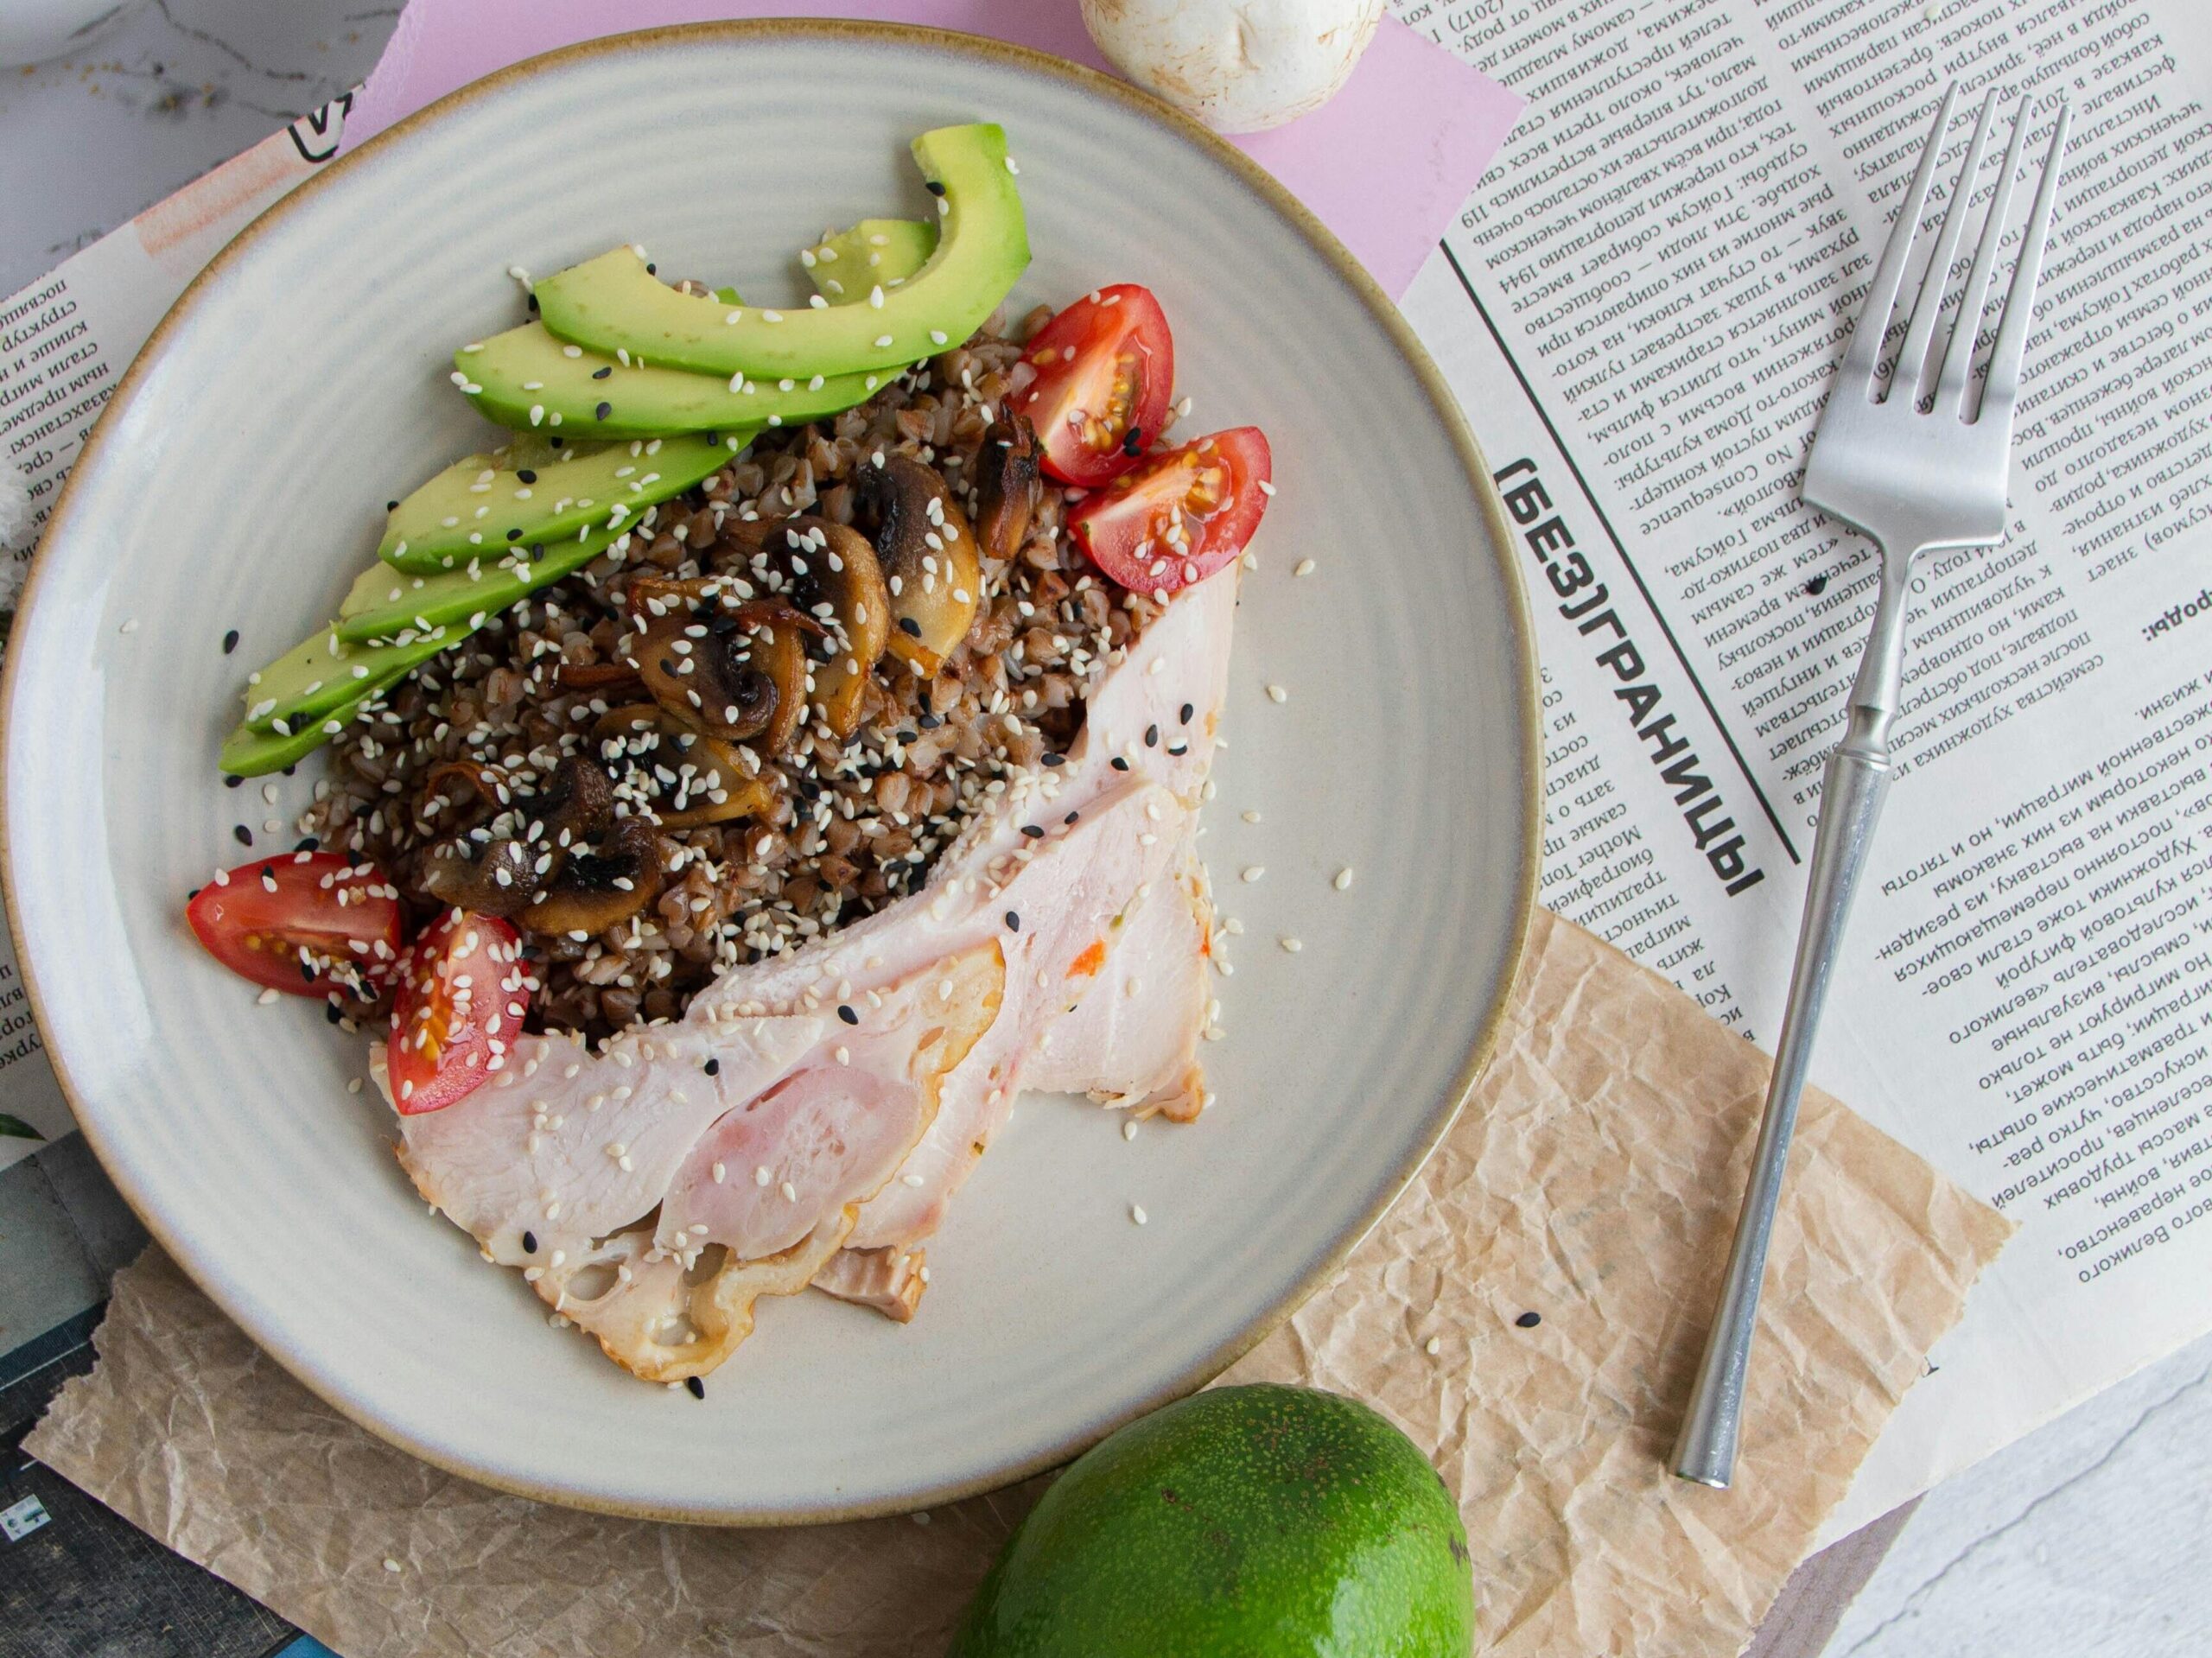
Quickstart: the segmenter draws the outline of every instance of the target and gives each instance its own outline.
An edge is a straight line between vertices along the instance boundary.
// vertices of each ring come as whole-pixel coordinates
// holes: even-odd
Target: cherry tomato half
[[[1243,427],[1223,431],[1147,458],[1140,467],[1086,497],[1069,513],[1068,526],[1087,555],[1106,575],[1127,588],[1157,594],[1170,594],[1215,573],[1235,559],[1255,531],[1265,510],[1271,470],[1270,447],[1259,428]]]
[[[1173,345],[1167,321],[1153,295],[1142,286],[1123,283],[1104,288],[1059,312],[1031,339],[1023,356],[1038,378],[1007,401],[1014,410],[1030,417],[1044,447],[1044,471],[1062,481],[1084,486],[1098,486],[1137,466],[1166,419],[1173,386]]]
[[[387,1055],[387,1080],[398,1113],[410,1115],[437,1110],[463,1098],[503,1066],[514,1041],[519,1037],[531,987],[515,928],[503,919],[455,909],[446,912],[409,950],[398,980]]]
[[[334,994],[373,994],[373,987],[398,966],[402,921],[397,893],[375,866],[334,854],[302,852],[256,860],[219,874],[194,895],[187,907],[187,921],[203,946],[222,963],[249,981],[289,994],[321,998]]]

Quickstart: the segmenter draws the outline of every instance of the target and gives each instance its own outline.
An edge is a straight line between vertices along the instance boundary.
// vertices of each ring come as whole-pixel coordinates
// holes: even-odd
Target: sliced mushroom
[[[869,675],[889,643],[892,627],[892,602],[873,548],[857,530],[823,518],[803,515],[778,522],[764,539],[764,549],[776,562],[789,583],[785,596],[825,627],[825,645],[813,651],[812,695],[826,724],[841,741],[849,738],[861,722]]]
[[[585,664],[563,664],[556,671],[556,681],[563,689],[617,690],[626,692],[640,689],[639,672],[635,666],[627,663],[607,662]]]
[[[729,740],[763,736],[772,753],[787,746],[804,716],[807,701],[807,637],[824,634],[822,625],[780,600],[753,600],[739,604],[725,582],[643,580],[631,584],[631,609],[645,631],[625,635],[623,647],[653,699],[687,724]]]
[[[517,918],[526,930],[543,934],[601,932],[641,912],[657,898],[666,879],[659,863],[658,830],[642,816],[620,818],[596,850],[575,850]]]
[[[889,594],[893,627],[887,646],[892,654],[932,674],[965,637],[977,611],[982,588],[982,571],[975,535],[945,481],[935,470],[907,455],[895,454],[858,473],[856,518],[868,528]]]
[[[690,727],[658,704],[642,703],[611,710],[596,723],[592,734],[603,758],[625,775],[633,791],[649,781],[654,791],[650,808],[664,828],[692,828],[766,813],[774,804],[775,791],[732,745]],[[662,769],[675,777],[673,785],[662,779]]]
[[[572,755],[562,759],[546,791],[520,808],[535,830],[530,838],[541,842],[558,856],[570,846],[598,836],[612,820],[613,800],[612,785],[604,770],[586,758]]]
[[[512,920],[527,907],[538,885],[531,857],[522,843],[511,839],[493,840],[472,858],[467,838],[462,836],[435,848],[424,860],[421,884],[444,905]]]
[[[1011,562],[1020,552],[1041,493],[1037,437],[1028,416],[1016,413],[990,426],[977,459],[980,518],[978,527],[983,554],[1001,562]]]

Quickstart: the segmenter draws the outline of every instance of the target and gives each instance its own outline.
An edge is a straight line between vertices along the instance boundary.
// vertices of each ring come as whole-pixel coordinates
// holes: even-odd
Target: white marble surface
[[[1829,1650],[1839,1658],[2152,1658],[2212,1650],[2212,1342],[2165,1361],[1929,1496],[1841,1623]],[[289,119],[358,83],[372,65],[398,8],[376,0],[143,0],[138,12],[82,58],[0,76],[0,294],[13,290],[103,232]]]

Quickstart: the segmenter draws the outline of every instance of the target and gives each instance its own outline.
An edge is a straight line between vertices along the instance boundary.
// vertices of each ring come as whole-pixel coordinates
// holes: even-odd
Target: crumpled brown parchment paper
[[[1473,1548],[1484,1653],[1714,1658],[1739,1652],[2010,1225],[1830,1097],[1808,1091],[1769,1269],[1738,1483],[1726,1493],[1683,1485],[1662,1468],[1720,1273],[1767,1064],[1674,988],[1585,932],[1541,912],[1497,1056],[1444,1146],[1336,1280],[1224,1378],[1307,1382],[1369,1400],[1427,1450],[1459,1496]],[[156,1252],[118,1279],[94,1373],[67,1386],[27,1448],[123,1515],[352,1658],[924,1658],[940,1650],[968,1593],[1042,1481],[913,1518],[779,1531],[716,1530],[604,1518],[495,1493],[423,1464],[338,1417],[259,1351]]]

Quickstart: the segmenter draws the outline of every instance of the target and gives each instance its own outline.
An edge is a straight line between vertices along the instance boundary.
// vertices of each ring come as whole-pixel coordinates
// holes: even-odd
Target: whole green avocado
[[[1326,1391],[1266,1384],[1204,1391],[1119,1430],[1067,1469],[1011,1537],[965,1615],[948,1658],[1468,1658],[1475,1619],[1469,1549],[1455,1502],[1428,1461],[1402,1433],[1368,1407]]]

